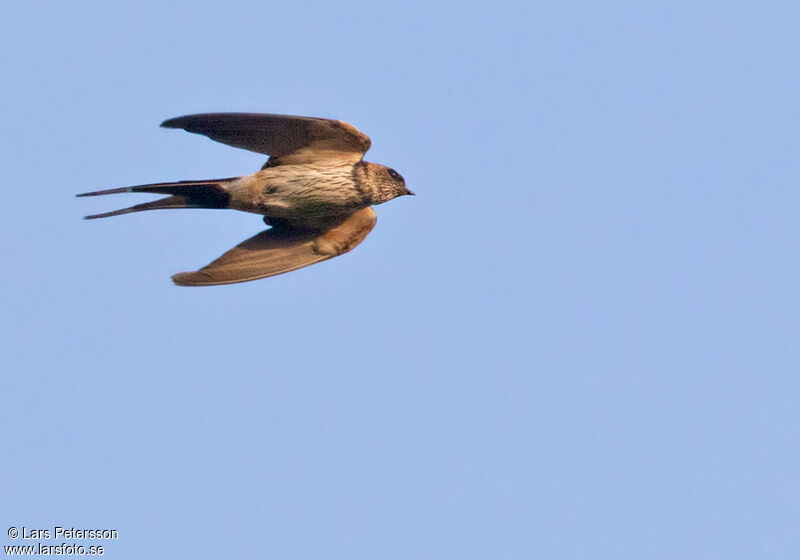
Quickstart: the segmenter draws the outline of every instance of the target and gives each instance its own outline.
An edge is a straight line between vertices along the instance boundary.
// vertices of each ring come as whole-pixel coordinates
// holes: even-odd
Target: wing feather
[[[370,208],[364,208],[354,213],[338,225],[323,232],[299,231],[276,228],[266,230],[241,243],[198,271],[179,273],[171,277],[175,283],[182,286],[206,286],[244,282],[281,274],[320,262],[348,252],[362,241],[374,227],[377,220],[375,212]]]
[[[268,155],[282,162],[289,158],[296,162],[316,160],[326,157],[341,157],[346,154],[358,162],[371,145],[369,137],[351,125],[338,120],[309,117],[269,114],[245,113],[206,113],[178,117],[162,122],[161,127],[183,129],[189,132],[201,134],[224,144]]]

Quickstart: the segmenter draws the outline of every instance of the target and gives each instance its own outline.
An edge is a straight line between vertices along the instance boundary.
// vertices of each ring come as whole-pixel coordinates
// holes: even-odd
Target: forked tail
[[[224,184],[237,179],[235,178],[220,179],[199,181],[183,181],[168,183],[160,183],[117,188],[79,194],[78,197],[95,196],[130,192],[172,195],[157,200],[114,211],[86,216],[85,219],[95,219],[148,210],[180,208],[228,208],[230,196]]]

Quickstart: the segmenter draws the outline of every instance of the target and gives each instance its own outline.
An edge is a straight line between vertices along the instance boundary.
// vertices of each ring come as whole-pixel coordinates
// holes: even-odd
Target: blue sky
[[[291,3],[234,2],[229,5],[143,2],[129,4],[5,2],[0,8],[3,186],[0,238],[5,264],[1,295],[0,519],[6,528],[117,528],[120,539],[102,542],[110,558],[788,558],[800,556],[799,285],[800,9],[795,2],[695,2]],[[377,207],[378,225],[362,245],[346,256],[286,275],[241,285],[192,289],[173,287],[170,274],[199,267],[264,227],[257,216],[214,210],[151,212],[86,223],[81,216],[147,200],[138,195],[76,200],[77,192],[151,182],[250,174],[264,158],[157,125],[166,118],[202,111],[251,111],[323,116],[349,121],[373,138],[367,159],[397,168],[415,194]],[[36,544],[3,536],[3,544]]]

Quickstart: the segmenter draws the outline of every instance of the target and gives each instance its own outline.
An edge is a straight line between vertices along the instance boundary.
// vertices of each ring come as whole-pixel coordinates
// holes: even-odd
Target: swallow
[[[207,113],[178,117],[164,121],[161,126],[204,135],[215,141],[269,156],[263,167],[253,174],[223,179],[181,181],[124,187],[77,194],[81,197],[133,192],[169,195],[157,200],[110,212],[86,216],[88,220],[148,210],[184,208],[213,208],[232,209],[261,215],[269,228],[246,240],[201,269],[172,275],[172,280],[180,286],[206,286],[250,281],[288,272],[344,254],[362,242],[375,225],[377,218],[372,206],[406,195],[413,195],[401,175],[389,167],[364,161],[363,157],[371,145],[369,137],[348,123],[330,119],[270,114],[236,113]]]

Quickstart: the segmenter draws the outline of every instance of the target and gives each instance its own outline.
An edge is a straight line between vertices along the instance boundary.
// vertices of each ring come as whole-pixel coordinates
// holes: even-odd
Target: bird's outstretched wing
[[[371,145],[370,138],[348,123],[336,120],[310,117],[249,113],[208,113],[177,117],[163,122],[160,126],[168,128],[180,128],[190,132],[202,134],[218,142],[268,155],[278,163],[300,163],[332,157],[342,159],[360,160]]]
[[[326,231],[299,231],[281,228],[272,228],[264,231],[239,244],[208,265],[197,271],[176,274],[172,278],[176,284],[184,286],[206,286],[250,281],[291,271],[335,257],[349,251],[361,242],[374,227],[377,220],[375,212],[369,207],[355,212],[344,221]]]

